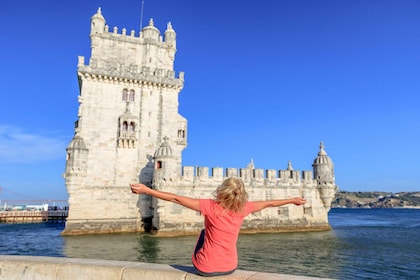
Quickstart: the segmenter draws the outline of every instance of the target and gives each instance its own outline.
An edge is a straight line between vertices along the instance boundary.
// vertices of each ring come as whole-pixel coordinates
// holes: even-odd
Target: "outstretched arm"
[[[173,202],[196,211],[200,211],[200,209],[199,200],[193,198],[182,196],[177,195],[169,192],[165,192],[157,190],[152,189],[148,187],[143,184],[130,184],[131,189],[132,193],[139,194],[145,194],[153,196],[160,199]]]
[[[259,201],[255,201],[253,202],[255,207],[253,212],[256,212],[264,209],[270,207],[275,207],[282,206],[288,204],[302,205],[302,204],[306,203],[306,200],[304,198],[296,197],[294,198],[287,199],[275,200]]]

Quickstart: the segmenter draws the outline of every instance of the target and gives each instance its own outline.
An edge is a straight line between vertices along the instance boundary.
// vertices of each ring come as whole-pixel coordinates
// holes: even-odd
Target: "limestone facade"
[[[110,32],[100,8],[91,19],[91,56],[87,65],[83,56],[78,59],[78,78],[80,87],[78,118],[75,124],[75,134],[67,149],[66,167],[64,177],[69,196],[69,214],[63,234],[80,234],[149,231],[163,235],[193,234],[203,228],[203,219],[200,214],[181,206],[141,195],[137,196],[130,193],[129,182],[141,182],[151,187],[187,196],[209,198],[218,185],[227,177],[238,176],[245,182],[250,200],[280,199],[295,196],[304,196],[309,202],[299,207],[292,205],[264,210],[249,216],[243,224],[243,232],[314,230],[329,230],[328,213],[336,189],[333,163],[326,153],[322,142],[312,170],[300,172],[293,169],[290,163],[286,170],[266,170],[255,168],[252,162],[246,168],[215,168],[182,166],[182,152],[187,146],[187,120],[178,113],[178,95],[184,86],[184,72],[174,73],[174,63],[176,48],[176,33],[169,22],[163,36],[152,21],[137,35],[134,30],[129,33],[124,28],[119,32],[116,26]]]

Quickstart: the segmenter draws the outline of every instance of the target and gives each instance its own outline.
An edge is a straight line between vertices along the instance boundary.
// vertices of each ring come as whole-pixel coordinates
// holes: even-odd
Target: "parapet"
[[[313,172],[306,170],[301,173],[297,170],[281,170],[253,168],[248,167],[244,168],[228,168],[214,167],[212,168],[199,166],[195,167],[191,166],[183,166],[182,171],[181,180],[188,181],[192,181],[196,180],[203,181],[207,181],[211,180],[216,181],[221,181],[229,177],[240,177],[245,183],[249,183],[250,181],[276,183],[276,182],[283,183],[294,183],[299,184],[304,183],[309,184],[316,183],[316,181],[313,177]]]
[[[102,280],[133,279],[144,279],[153,280],[168,279],[191,280],[204,279],[207,277],[202,277],[194,273],[194,268],[191,266],[156,264],[135,262],[71,258],[53,257],[25,256],[18,256],[0,255],[0,279],[14,280],[31,279],[42,279],[47,280],[51,279],[70,280],[98,279]],[[277,279],[281,280],[292,279],[290,280],[321,279],[311,277],[269,273],[251,271],[237,270],[233,274],[225,276],[212,277],[212,279],[237,280],[266,280]]]

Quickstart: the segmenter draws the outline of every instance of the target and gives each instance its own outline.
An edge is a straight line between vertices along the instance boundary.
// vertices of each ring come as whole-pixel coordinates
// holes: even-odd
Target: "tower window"
[[[134,102],[135,100],[135,91],[131,89],[129,92],[128,89],[123,89],[122,94],[122,100],[128,102]]]
[[[181,129],[179,129],[178,132],[178,138],[183,138],[181,139],[185,138],[185,130]]]
[[[135,98],[135,91],[134,90],[130,90],[129,99],[130,102],[134,102]]]
[[[122,99],[123,101],[127,101],[128,97],[128,90],[127,89],[123,89],[122,95]]]
[[[135,130],[135,123],[133,122],[131,122],[129,127],[129,131],[132,132],[136,131]]]
[[[127,120],[120,120],[119,134],[118,139],[118,147],[121,148],[134,148],[137,140],[135,129],[136,131],[136,123],[135,121]]]

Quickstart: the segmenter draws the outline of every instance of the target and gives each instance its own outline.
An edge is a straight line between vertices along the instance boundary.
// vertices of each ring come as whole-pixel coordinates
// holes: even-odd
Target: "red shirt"
[[[204,218],[205,233],[204,244],[194,257],[193,253],[192,260],[193,264],[201,271],[210,273],[213,272],[225,272],[237,269],[238,259],[236,244],[241,226],[245,217],[253,211],[255,205],[251,202],[247,202],[242,213],[224,212],[224,208],[211,199],[199,199],[200,210],[205,219]]]

